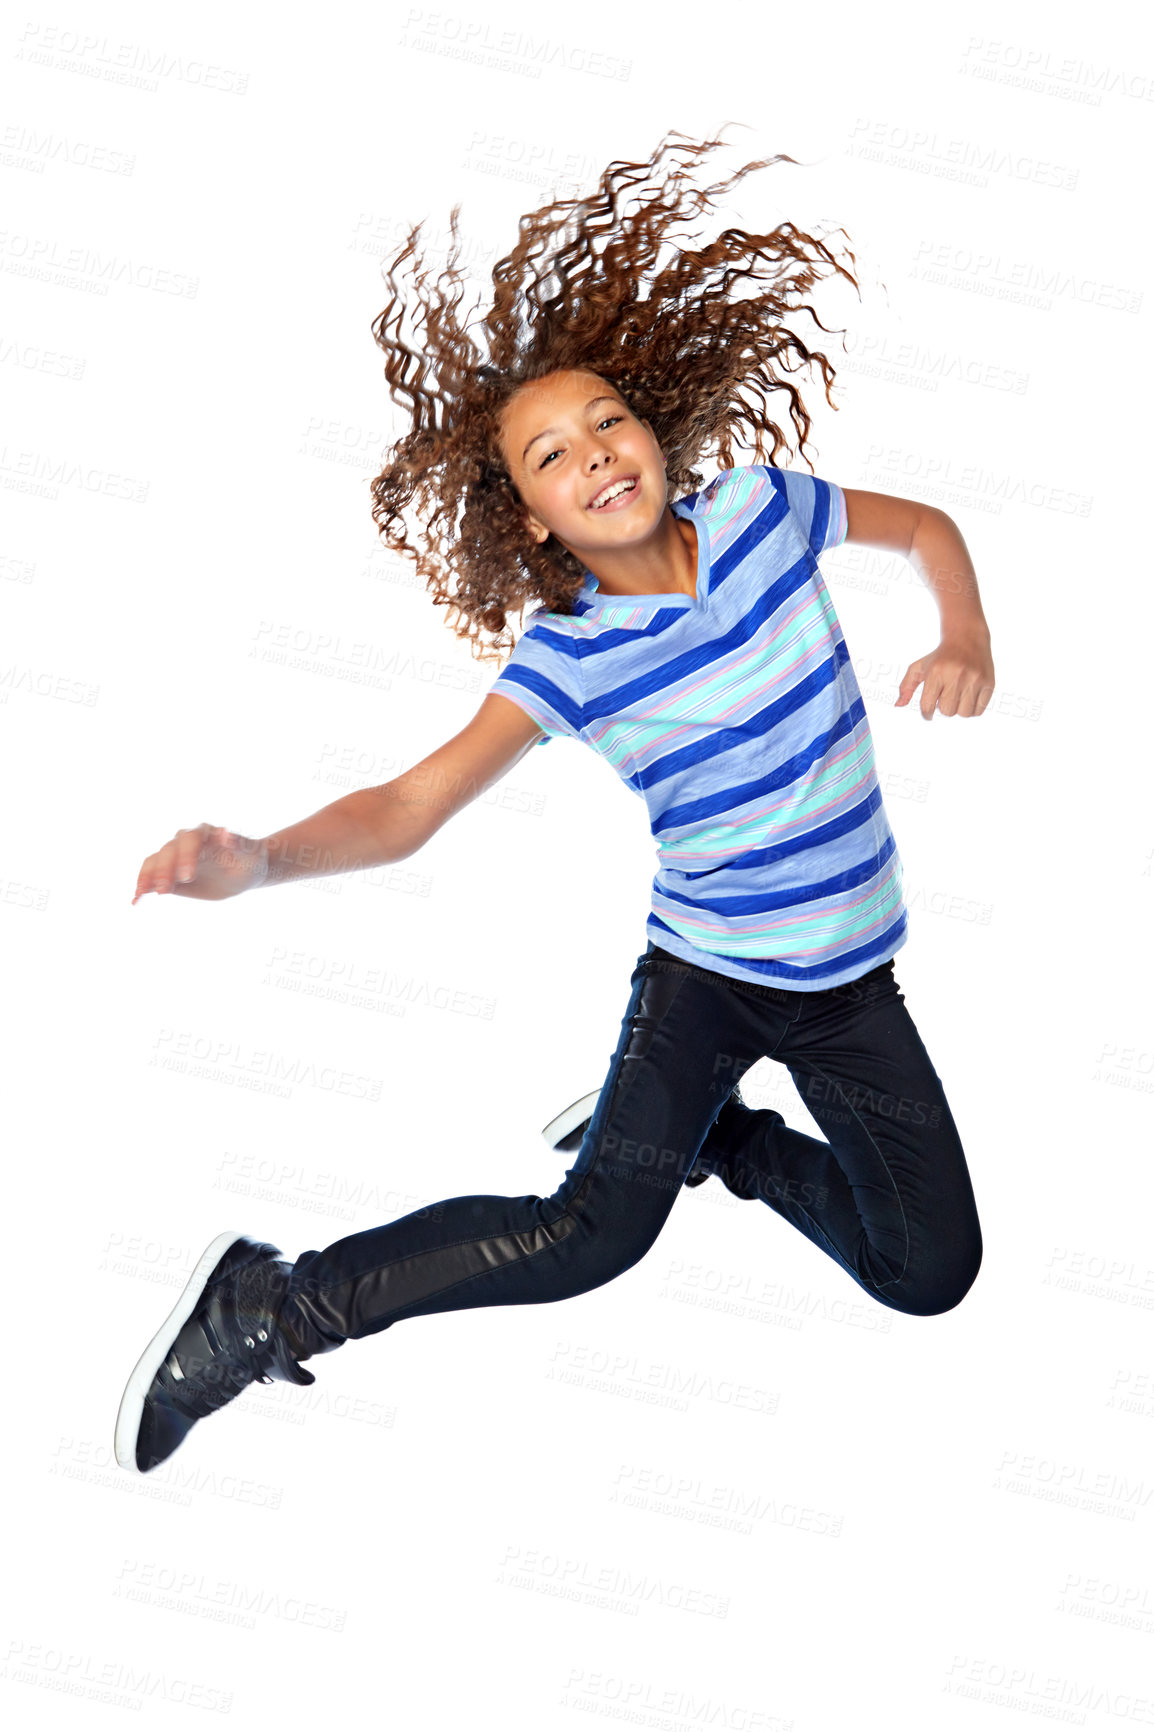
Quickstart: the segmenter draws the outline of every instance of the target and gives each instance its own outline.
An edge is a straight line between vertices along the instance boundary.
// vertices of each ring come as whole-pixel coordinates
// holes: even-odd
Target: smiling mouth
[[[639,477],[633,476],[623,478],[610,484],[597,495],[587,508],[593,511],[605,510],[636,491],[639,485]]]

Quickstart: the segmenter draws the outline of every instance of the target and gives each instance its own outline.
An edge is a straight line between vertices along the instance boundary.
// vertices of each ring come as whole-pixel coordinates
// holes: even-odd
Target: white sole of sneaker
[[[193,1312],[207,1284],[209,1276],[231,1246],[246,1235],[230,1229],[217,1235],[204,1251],[177,1303],[138,1361],[124,1390],[117,1416],[114,1445],[116,1460],[121,1467],[135,1474],[141,1473],[136,1461],[136,1450],[146,1397],[156,1375],[181,1330]]]
[[[572,1130],[584,1120],[592,1118],[601,1092],[599,1088],[580,1098],[547,1124],[541,1134],[548,1147],[553,1148]]]

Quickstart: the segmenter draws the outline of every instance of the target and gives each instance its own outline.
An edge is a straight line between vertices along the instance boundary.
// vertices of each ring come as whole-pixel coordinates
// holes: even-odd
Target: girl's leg
[[[804,1004],[773,1056],[785,1064],[806,1107],[827,1138],[825,1142],[788,1127],[778,1112],[752,1110],[733,1100],[727,1101],[702,1150],[702,1161],[739,1195],[760,1198],[836,1261],[881,1304],[917,1315],[932,1315],[955,1307],[972,1285],[982,1260],[982,1240],[972,1187],[959,1135],[939,1079],[894,979],[892,960],[845,986],[803,996]]]
[[[295,1355],[302,1359],[388,1328],[399,1319],[459,1309],[557,1301],[597,1287],[629,1269],[651,1249],[731,1084],[715,1061],[715,1050],[730,1053],[740,1033],[725,1017],[726,995],[690,970],[670,969],[653,958],[653,946],[637,962],[618,1043],[595,1112],[572,1167],[551,1197],[476,1195],[456,1197],[297,1258],[278,1320]]]

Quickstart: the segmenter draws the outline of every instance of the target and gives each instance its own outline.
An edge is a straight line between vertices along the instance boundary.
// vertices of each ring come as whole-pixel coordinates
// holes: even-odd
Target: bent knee
[[[880,1295],[885,1302],[910,1315],[929,1316],[944,1314],[959,1305],[973,1286],[982,1264],[982,1248],[980,1242],[971,1255],[948,1266],[938,1265],[927,1270],[922,1278],[893,1284]]]

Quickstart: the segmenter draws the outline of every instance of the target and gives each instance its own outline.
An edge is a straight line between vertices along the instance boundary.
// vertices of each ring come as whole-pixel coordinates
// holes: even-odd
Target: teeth
[[[636,484],[631,481],[617,484],[599,497],[594,505],[593,509],[600,509],[623,491],[630,491]]]

